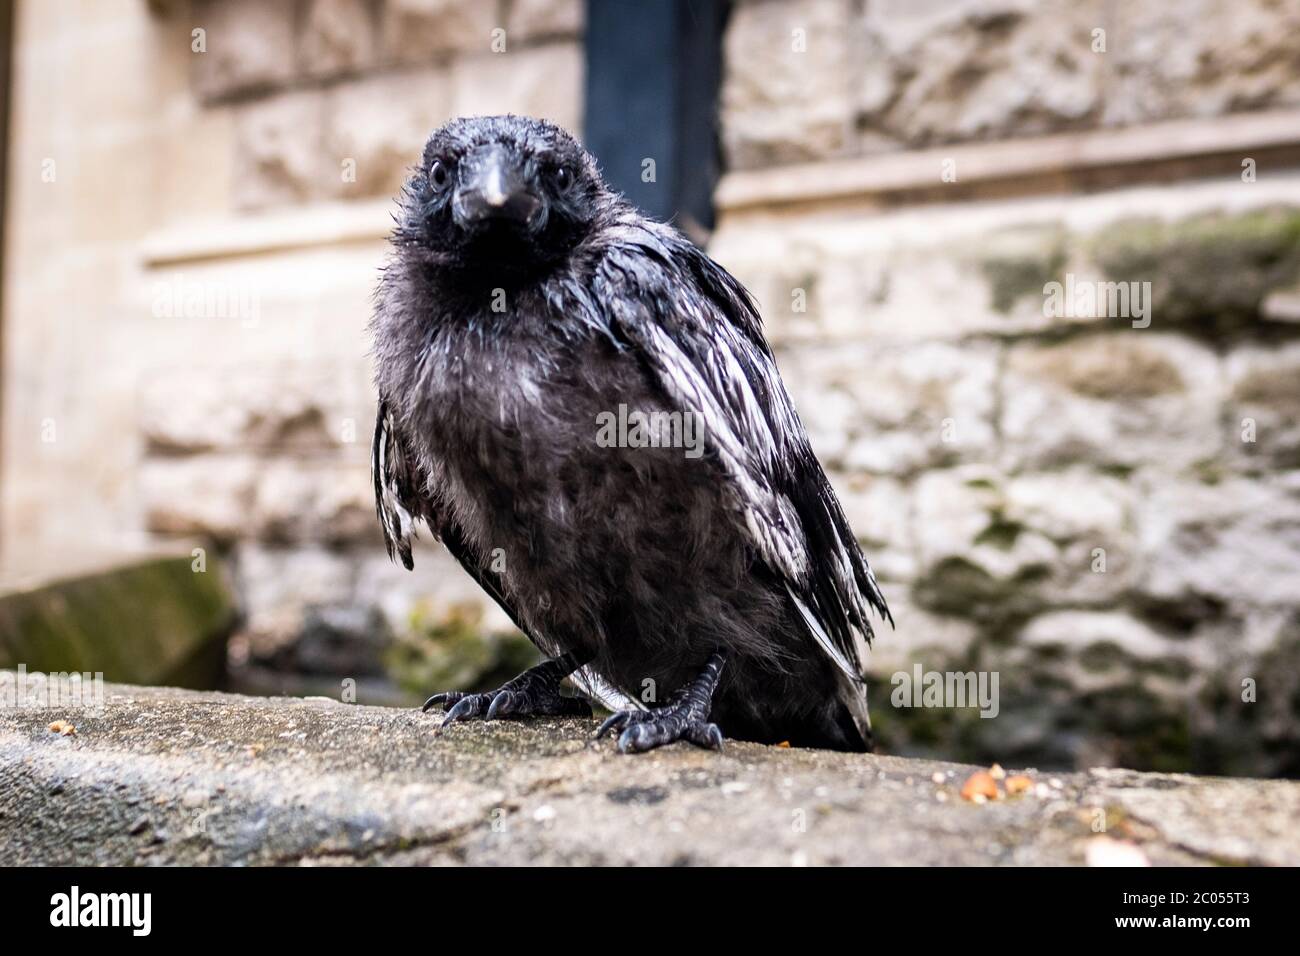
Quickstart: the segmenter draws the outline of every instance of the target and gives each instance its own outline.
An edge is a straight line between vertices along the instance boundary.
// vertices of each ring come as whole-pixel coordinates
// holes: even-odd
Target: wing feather
[[[848,679],[861,683],[863,655],[873,636],[869,607],[892,623],[887,604],[818,460],[781,379],[751,297],[733,277],[676,232],[664,226],[629,224],[597,272],[597,301],[623,303],[608,316],[614,333],[643,356],[669,401],[703,418],[706,438],[724,476],[741,524],[763,562],[782,577],[811,637]]]

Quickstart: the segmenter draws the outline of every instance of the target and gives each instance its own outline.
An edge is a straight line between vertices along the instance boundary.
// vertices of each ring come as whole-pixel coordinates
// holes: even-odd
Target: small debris
[[[258,757],[265,749],[265,744],[259,742],[249,745],[247,749],[247,752],[250,757]]]
[[[70,736],[75,734],[75,726],[70,723],[60,720],[56,720],[48,726],[49,731],[56,733],[62,736]]]
[[[1141,848],[1131,841],[1114,839],[1108,836],[1100,835],[1089,840],[1085,849],[1085,857],[1088,867],[1150,867],[1151,863]]]
[[[136,818],[128,829],[128,834],[133,836],[138,835],[148,828],[149,824],[149,820],[148,816],[143,814]]]
[[[934,784],[939,785],[945,783],[946,778],[944,774],[937,771],[932,775],[931,779]]]
[[[1016,795],[1027,792],[1033,787],[1033,783],[1029,777],[1022,775],[1017,775],[1006,778],[1004,785],[1005,791],[1008,796]]]
[[[791,747],[790,740],[784,740],[774,745],[779,748],[788,749]]]
[[[979,803],[998,798],[998,788],[992,776],[988,772],[979,771],[968,777],[961,790],[961,796],[968,801]]]
[[[534,821],[539,822],[546,822],[555,818],[556,814],[555,808],[548,804],[544,804],[536,809],[533,814]]]
[[[1000,781],[1006,778],[1006,772],[999,763],[994,763],[989,771],[989,775],[996,781]]]

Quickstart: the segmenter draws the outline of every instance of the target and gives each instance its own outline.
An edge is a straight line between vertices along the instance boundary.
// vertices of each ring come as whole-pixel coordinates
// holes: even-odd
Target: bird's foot
[[[480,717],[488,719],[552,716],[591,716],[591,707],[585,700],[560,694],[560,682],[579,665],[568,654],[525,671],[496,690],[480,693],[452,691],[432,695],[421,708],[425,712],[436,706],[442,706],[446,712],[440,727],[459,721]]]
[[[705,749],[722,749],[723,737],[720,728],[708,720],[714,690],[725,658],[720,652],[711,656],[702,674],[672,697],[663,707],[647,711],[626,710],[615,713],[604,722],[597,732],[597,740],[612,731],[621,730],[617,744],[621,753],[644,752],[682,739]]]
[[[619,711],[605,721],[597,733],[597,739],[609,732],[622,730],[617,743],[619,751],[623,753],[643,752],[667,744],[683,740],[707,749],[721,749],[723,740],[722,733],[717,725],[674,704],[650,711]]]

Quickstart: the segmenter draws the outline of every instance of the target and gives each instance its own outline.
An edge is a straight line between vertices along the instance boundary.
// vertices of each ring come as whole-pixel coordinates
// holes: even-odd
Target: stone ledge
[[[882,756],[859,756],[729,742],[721,755],[680,745],[640,757],[618,756],[609,741],[592,743],[593,720],[465,724],[435,735],[435,719],[417,711],[348,705],[325,699],[251,698],[108,684],[101,714],[8,708],[0,711],[0,837],[9,864],[298,864],[343,863],[598,864],[1080,864],[1105,857],[1089,849],[1122,838],[1153,864],[1300,864],[1300,782],[1230,780],[1111,771],[1031,775],[1037,792],[982,805],[964,803],[957,791],[973,767]],[[66,737],[47,729],[57,719],[76,725]],[[1093,833],[1101,807],[1110,836]]]
[[[854,203],[873,207],[940,194],[946,199],[980,186],[1003,184],[1007,196],[1037,193],[1056,193],[1073,178],[1115,169],[1127,170],[1122,182],[1167,179],[1167,166],[1179,163],[1179,175],[1220,173],[1224,167],[1239,173],[1241,157],[1277,156],[1277,166],[1293,164],[1300,149],[1300,113],[1294,110],[1278,110],[1203,119],[1177,120],[1132,127],[1019,138],[987,143],[967,143],[867,156],[731,172],[722,177],[714,197],[721,219],[753,211],[801,211],[830,204],[840,213]],[[955,164],[956,182],[944,183],[940,174],[949,159]],[[1231,158],[1226,167],[1215,159]]]

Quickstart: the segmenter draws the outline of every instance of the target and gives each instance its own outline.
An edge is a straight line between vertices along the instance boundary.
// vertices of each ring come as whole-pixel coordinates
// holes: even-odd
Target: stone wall
[[[798,0],[737,3],[726,37],[720,132],[728,163],[711,252],[758,295],[788,384],[896,612],[871,658],[875,718],[885,750],[1054,765],[1120,763],[1149,768],[1295,774],[1300,673],[1300,287],[1300,81],[1294,4],[1253,0],[1231,3]],[[574,0],[235,0],[116,3],[19,3],[4,290],[3,560],[8,567],[77,565],[82,555],[214,546],[232,559],[243,602],[243,627],[231,644],[232,672],[243,687],[338,694],[340,675],[361,680],[363,701],[441,687],[492,683],[528,658],[507,620],[426,536],[410,574],[386,560],[372,514],[367,453],[373,410],[364,331],[394,188],[430,128],[453,114],[515,110],[581,129],[582,3]],[[1001,716],[890,706],[890,677],[919,663],[929,670],[977,669],[1001,674]],[[1151,324],[1142,328],[1104,308],[1045,317],[1045,284],[1074,280],[1151,282]]]
[[[583,0],[196,0],[192,3],[121,0],[90,5],[45,0],[18,4],[5,280],[3,554],[9,571],[66,575],[94,557],[211,547],[230,557],[242,600],[242,626],[230,646],[237,685],[338,694],[341,675],[360,680],[365,699],[393,699],[385,662],[409,677],[409,693],[433,680],[473,681],[519,662],[522,642],[450,559],[425,541],[414,575],[393,566],[382,551],[370,490],[369,445],[374,412],[365,329],[395,191],[431,130],[454,115],[511,112],[539,115],[580,131],[583,99]]]
[[[872,657],[875,720],[888,747],[1078,765],[1105,763],[1220,772],[1300,773],[1300,385],[1300,156],[1237,151],[1221,113],[1245,125],[1280,116],[1300,139],[1299,72],[1294,5],[1270,3],[910,3],[805,0],[740,3],[728,31],[721,131],[731,167],[711,251],[758,295],[787,381],[893,607],[898,630],[883,629]],[[972,710],[894,708],[891,679],[921,663],[926,670],[998,672],[1000,716],[985,721]],[[1094,288],[1101,282],[1150,282],[1149,316],[1123,315],[1108,300],[1053,316],[1048,283]],[[1103,187],[1077,179],[1086,163]],[[1095,29],[1105,30],[1106,51],[1094,50]],[[1183,156],[1182,143],[1209,140]]]

